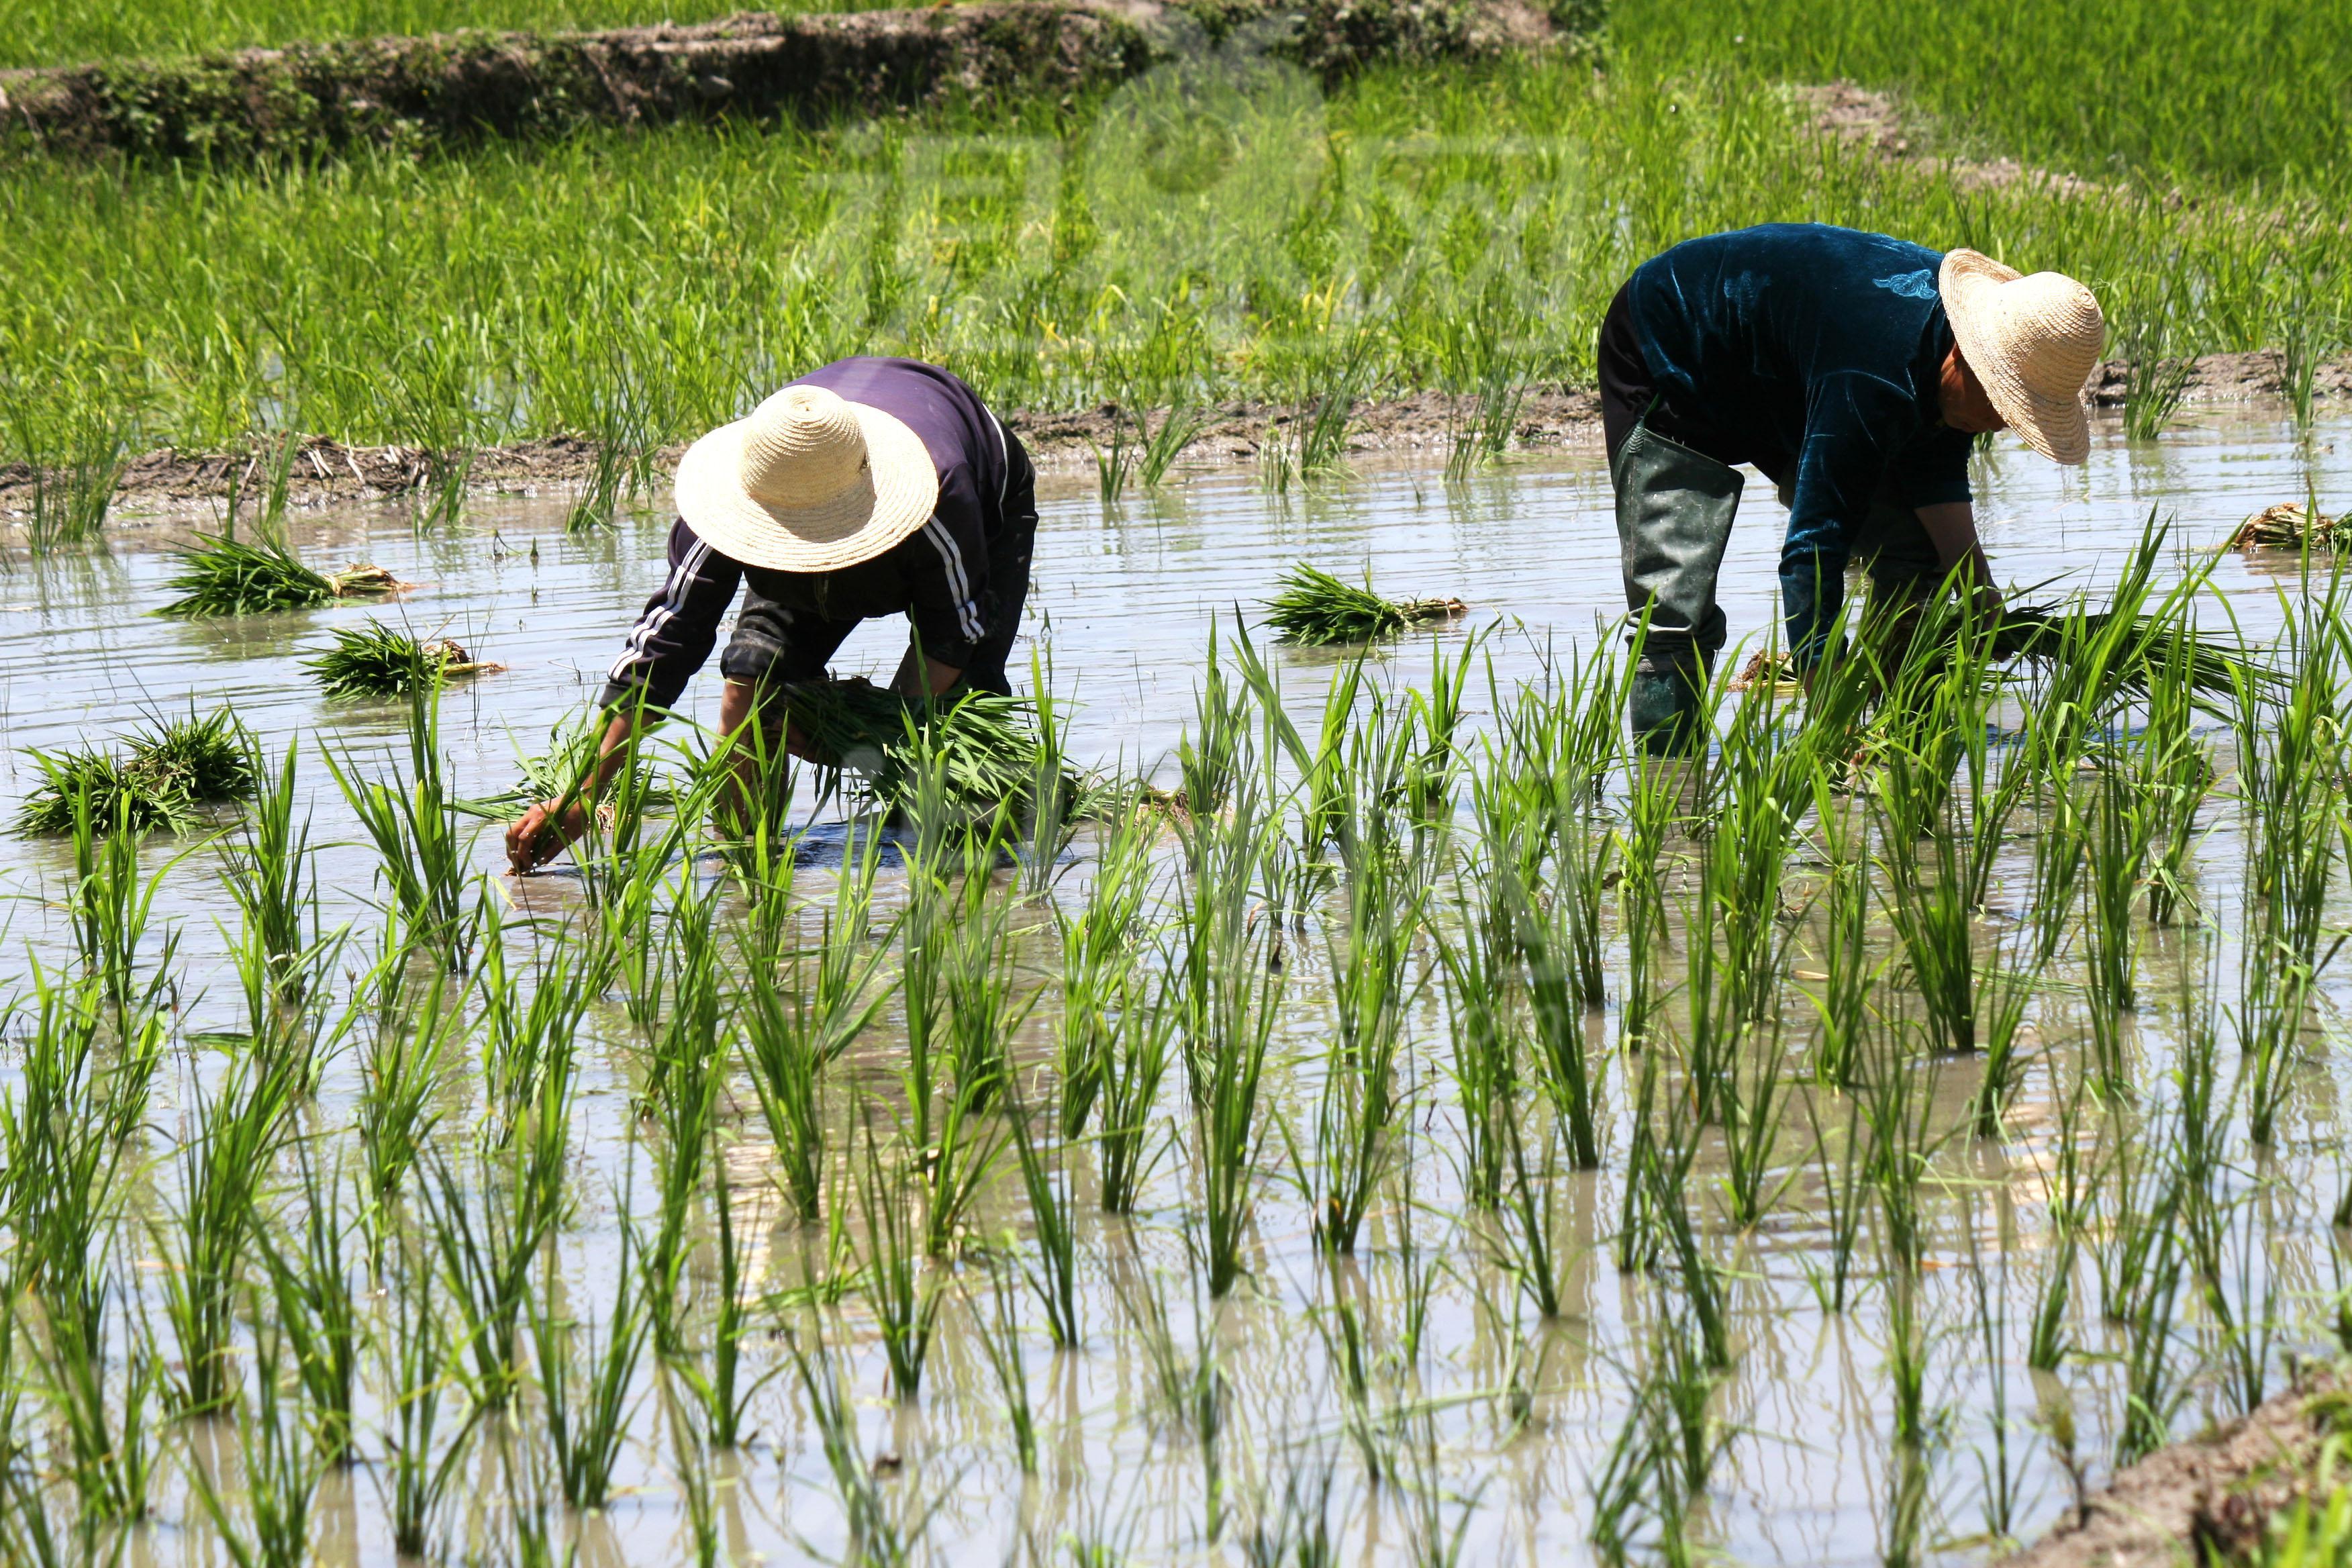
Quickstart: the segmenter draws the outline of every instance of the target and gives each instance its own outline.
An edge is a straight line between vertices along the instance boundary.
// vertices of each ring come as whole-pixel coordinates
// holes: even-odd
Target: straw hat
[[[2080,464],[2088,457],[2088,437],[2083,391],[2097,366],[2104,339],[2104,318],[2098,302],[2087,287],[2063,274],[2043,271],[2027,277],[1979,253],[1963,248],[1948,252],[1941,264],[1937,287],[1960,352],[2006,423],[2037,450],[2060,464]]]
[[[707,433],[684,454],[674,481],[676,510],[698,538],[740,563],[771,569],[806,573],[834,571],[877,557],[922,527],[936,507],[939,475],[923,440],[901,420],[821,387],[793,384],[767,398],[748,417]]]

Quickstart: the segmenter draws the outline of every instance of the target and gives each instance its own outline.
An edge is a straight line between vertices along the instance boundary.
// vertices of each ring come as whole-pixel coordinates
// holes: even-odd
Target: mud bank
[[[1557,0],[1549,8],[1521,0],[1013,0],[849,14],[742,13],[717,22],[573,34],[482,32],[299,44],[165,61],[131,61],[0,72],[0,134],[11,147],[56,154],[241,160],[315,156],[368,145],[422,151],[497,138],[556,135],[580,127],[899,110],[948,101],[1067,100],[1135,76],[1163,58],[1248,28],[1266,28],[1273,49],[1329,76],[1375,59],[1473,58],[1550,46],[1590,34],[1603,0]]]
[[[2007,1560],[2002,1568],[2169,1568],[2179,1562],[2237,1561],[2259,1543],[2272,1517],[2310,1487],[2317,1451],[2330,1432],[2342,1430],[2347,1420],[2344,1371],[2339,1369],[2307,1375],[2237,1423],[2207,1439],[2179,1444],[2157,1452],[2118,1474],[2106,1489],[2087,1498],[2084,1508],[2034,1546]]]
[[[418,447],[348,445],[321,436],[307,438],[288,472],[288,502],[301,508],[404,496],[434,482],[449,460]],[[117,508],[148,510],[215,510],[231,493],[252,498],[268,486],[269,455],[258,446],[237,451],[191,454],[163,447],[130,458],[115,488]],[[1444,453],[1476,409],[1476,400],[1422,392],[1360,404],[1351,414],[1348,450],[1358,455]],[[468,486],[477,492],[514,493],[576,485],[594,473],[599,450],[583,437],[556,436],[476,451],[470,458]],[[1083,472],[1122,428],[1132,441],[1137,418],[1108,405],[1079,412],[1014,412],[1006,416],[1042,471]],[[1239,402],[1220,405],[1184,453],[1179,467],[1205,468],[1254,460],[1269,439],[1281,440],[1301,411],[1291,406]],[[1598,401],[1590,389],[1555,387],[1529,392],[1517,411],[1513,441],[1525,451],[1555,449],[1599,439]],[[2284,379],[2282,355],[2264,351],[2209,356],[2199,361],[2185,404],[2254,403],[2281,396]],[[0,463],[0,522],[21,515],[30,507],[30,468]],[[2352,396],[2352,359],[2324,366],[2315,378],[2316,392],[2330,400]],[[2094,402],[2120,407],[2128,369],[2119,362],[2105,365],[2093,386]],[[655,454],[651,466],[665,476],[685,447],[681,442]],[[1156,429],[1166,411],[1150,409],[1140,416],[1144,426]]]

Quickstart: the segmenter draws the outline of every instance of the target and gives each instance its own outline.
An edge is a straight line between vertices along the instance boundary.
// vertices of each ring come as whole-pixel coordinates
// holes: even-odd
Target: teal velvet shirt
[[[1908,508],[1970,500],[1967,467],[1971,437],[1940,423],[1939,366],[1953,340],[1936,282],[1942,254],[1888,237],[1821,225],[1766,225],[1686,241],[1645,262],[1631,278],[1631,302],[1637,337],[1659,394],[1679,421],[1712,437],[1694,444],[1725,462],[1750,462],[1794,493],[1780,573],[1790,648],[1805,662],[1816,658],[1840,610],[1852,536],[1883,486]]]

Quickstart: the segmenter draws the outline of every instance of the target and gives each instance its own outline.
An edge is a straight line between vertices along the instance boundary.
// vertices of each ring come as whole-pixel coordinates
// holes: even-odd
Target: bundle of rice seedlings
[[[355,564],[336,574],[321,574],[304,564],[280,542],[266,540],[253,544],[221,536],[200,535],[198,545],[176,552],[182,567],[169,584],[184,595],[155,612],[161,616],[193,618],[312,608],[343,598],[383,597],[405,587],[388,570],[373,564]]]
[[[2263,549],[2302,550],[2307,546],[2314,551],[2327,553],[2352,548],[2352,512],[2330,518],[2305,502],[2274,504],[2249,516],[2233,534],[2225,548],[2237,550]]]
[[[380,622],[357,629],[337,629],[337,645],[305,660],[331,700],[403,697],[443,680],[494,671],[504,667],[473,659],[462,646],[450,639],[421,641]]]
[[[1388,637],[1419,623],[1451,619],[1466,613],[1466,605],[1459,598],[1389,601],[1366,587],[1355,587],[1310,564],[1301,562],[1282,577],[1280,593],[1263,604],[1282,644],[1309,647],[1364,643]]]
[[[1019,699],[976,692],[940,705],[909,700],[860,679],[803,682],[784,692],[787,714],[821,766],[860,775],[862,793],[877,805],[897,806],[912,795],[919,763],[928,747],[940,757],[950,797],[961,807],[992,810],[1003,803],[1026,801],[1035,779],[1040,742],[1028,720],[1032,705]],[[1064,800],[1075,800],[1082,791],[1081,782],[1067,774]]]
[[[492,821],[518,820],[534,803],[562,798],[585,778],[603,735],[601,715],[585,709],[558,721],[550,731],[548,752],[539,755],[518,755],[520,776],[511,788],[494,795],[452,801],[453,808]],[[675,791],[655,781],[649,763],[640,754],[632,764],[638,776],[636,799],[646,810],[663,810],[675,804]],[[614,805],[610,791],[602,808],[609,826]]]
[[[1770,687],[1794,687],[1801,682],[1791,655],[1786,652],[1759,649],[1753,653],[1729,683],[1729,690],[1744,691],[1759,685]]]
[[[29,753],[45,773],[44,782],[19,806],[14,826],[19,837],[65,835],[74,831],[76,795],[88,792],[92,822],[102,828],[111,826],[118,812],[125,812],[134,831],[182,831],[194,824],[198,806],[249,798],[256,787],[249,732],[226,710],[206,716],[163,721],[128,738],[121,753],[89,747]]]
[[[2114,612],[2084,612],[2067,605],[2042,606],[2005,606],[1993,637],[1991,657],[2000,661],[2053,659],[2063,656],[2067,626],[2079,621],[2087,637],[2102,637],[2115,619]],[[2242,674],[2268,684],[2275,675],[2247,658],[2240,648],[2190,633],[2187,658],[2189,683],[2196,691],[2212,695],[2229,695]],[[2131,643],[2140,647],[2156,651],[2173,635],[2170,622],[2138,616]],[[2144,689],[2144,673],[2134,669],[2126,673],[2125,685],[2134,689]]]

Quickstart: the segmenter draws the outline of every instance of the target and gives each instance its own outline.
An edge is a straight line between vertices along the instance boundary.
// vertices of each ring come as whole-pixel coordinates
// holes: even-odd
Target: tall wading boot
[[[1708,679],[1707,661],[1693,650],[1694,657],[1678,659],[1659,658],[1644,654],[1631,679],[1628,710],[1629,724],[1635,743],[1645,754],[1657,757],[1688,756],[1697,749],[1703,693]]]
[[[1686,755],[1697,749],[1703,698],[1715,653],[1726,639],[1725,617],[1716,600],[1717,579],[1743,484],[1738,470],[1651,430],[1645,417],[1621,446],[1612,463],[1627,604],[1638,625],[1639,660],[1629,692],[1629,721],[1635,742],[1645,753],[1661,756]]]

